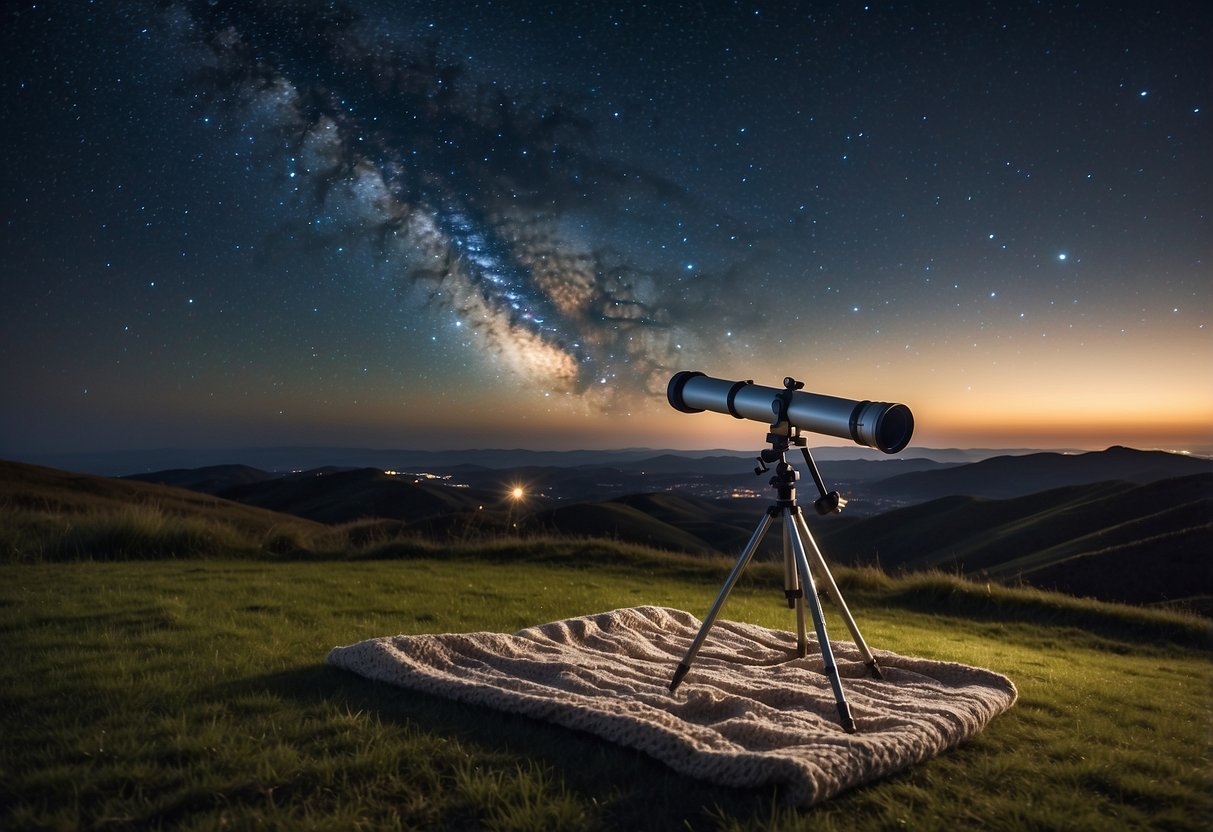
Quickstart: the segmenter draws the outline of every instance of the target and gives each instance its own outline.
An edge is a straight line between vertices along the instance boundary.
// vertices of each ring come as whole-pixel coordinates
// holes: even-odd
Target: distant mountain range
[[[1038,453],[990,458],[966,465],[918,459],[822,462],[822,475],[867,508],[893,504],[898,509],[865,515],[849,506],[842,516],[809,519],[830,558],[855,565],[876,565],[894,571],[936,568],[1138,603],[1213,594],[1213,461],[1174,454],[1117,447],[1079,454]],[[136,478],[201,490],[251,505],[330,523],[373,517],[412,525],[426,534],[467,536],[470,525],[485,531],[495,527],[478,512],[487,507],[522,530],[586,536],[606,536],[677,551],[735,553],[746,543],[768,502],[766,477],[752,477],[747,460],[734,456],[684,457],[672,453],[605,466],[589,464],[498,469],[462,464],[406,476],[384,474],[380,469],[323,470],[280,476],[239,466],[158,472]],[[526,483],[527,497],[515,502],[506,493],[514,483]],[[816,495],[806,476],[798,486],[806,507]],[[740,483],[757,499],[722,498]],[[779,556],[779,536],[772,534],[764,546],[765,556]]]
[[[399,470],[426,470],[466,465],[497,469],[527,467],[619,466],[671,455],[683,460],[710,457],[723,457],[744,460],[755,456],[760,448],[757,442],[753,450],[716,449],[694,451],[632,448],[610,450],[540,451],[517,449],[426,450],[296,446],[224,449],[192,449],[170,448],[98,452],[54,453],[30,453],[14,449],[0,452],[1,458],[76,472],[112,476],[236,464],[252,466],[261,470],[283,473],[330,467],[353,468],[372,467]],[[906,448],[896,458],[860,446],[832,446],[812,449],[818,461],[857,460],[883,461],[921,459],[944,463],[969,463],[995,456],[1021,455],[1037,452],[1031,449],[952,449]]]
[[[460,463],[408,466],[387,475],[384,467],[349,469],[331,467],[281,474],[237,464],[136,474],[128,478],[174,485],[329,522],[338,522],[369,514],[388,517],[418,517],[418,510],[398,508],[399,500],[377,497],[375,490],[398,491],[405,482],[422,486],[435,510],[447,505],[446,499],[480,505],[500,503],[514,486],[523,486],[530,500],[568,502],[606,499],[640,493],[671,492],[708,499],[769,496],[769,473],[755,475],[755,458],[721,455],[685,456],[669,453],[634,460],[625,454],[610,465],[588,462],[544,466],[530,464],[501,467]],[[848,516],[867,516],[949,495],[1010,498],[1061,486],[1115,480],[1138,484],[1213,470],[1213,461],[1171,453],[1115,447],[1103,451],[1069,454],[1051,452],[989,458],[971,464],[942,463],[922,458],[888,458],[821,461],[819,467],[828,489],[837,490],[849,499]],[[801,456],[793,452],[788,459],[801,471],[801,494],[816,499]],[[336,481],[323,478],[340,474]]]
[[[328,467],[284,474],[234,464],[133,474],[127,478],[198,490],[272,508],[282,505],[279,495],[294,494],[302,488],[298,481],[311,482],[326,475],[345,474],[333,491],[345,490],[353,479],[370,477],[386,489],[405,481],[450,489],[466,489],[471,503],[497,503],[516,486],[524,487],[529,499],[571,501],[609,498],[644,492],[670,491],[708,498],[764,493],[770,475],[754,476],[755,460],[733,456],[683,457],[667,454],[658,457],[619,462],[614,465],[588,464],[549,466],[528,465],[498,468],[463,463],[428,467],[418,465],[401,469]],[[872,505],[864,512],[866,488],[871,483],[905,473],[933,470],[946,466],[925,459],[893,460],[850,460],[820,463],[820,468],[832,487],[843,486],[857,503],[856,513],[871,513]],[[906,497],[881,498],[884,508],[907,504]],[[350,512],[367,512],[365,501],[351,500]],[[387,503],[375,501],[376,509],[394,513]],[[365,497],[367,487],[359,486],[359,494]],[[314,516],[317,509],[307,509],[307,516]]]
[[[915,460],[843,460],[821,464],[823,475],[870,510],[818,518],[809,507],[816,496],[811,480],[803,475],[798,487],[811,529],[830,561],[858,565],[877,565],[890,572],[937,569],[1132,603],[1182,601],[1213,614],[1213,461],[1174,454],[1114,447],[1105,451],[1077,454],[1039,453],[991,458],[968,464]],[[284,475],[242,465],[167,470],[109,482],[156,483],[178,496],[183,488],[219,499],[330,524],[373,518],[386,533],[405,529],[439,539],[466,539],[478,535],[549,532],[582,537],[604,536],[675,551],[736,555],[749,538],[771,500],[766,475],[757,478],[747,470],[751,463],[737,456],[664,454],[605,466],[593,464],[499,468],[463,464],[391,474],[380,468],[326,468]],[[759,557],[779,557],[780,536],[771,533]],[[96,490],[101,479],[65,474],[63,481]],[[755,499],[703,496],[739,490],[739,481]],[[25,468],[11,463],[3,468],[10,480]],[[508,491],[516,483],[525,484],[525,494],[515,499]],[[877,512],[884,503],[898,508]]]
[[[1213,461],[1182,455],[1114,446],[1104,451],[1075,454],[1037,453],[1019,456],[1001,456],[946,470],[926,470],[908,473],[882,481],[878,490],[884,497],[902,496],[920,500],[959,494],[1003,498],[1021,496],[1038,491],[1070,485],[1112,480],[1143,484],[1171,477],[1213,471]]]

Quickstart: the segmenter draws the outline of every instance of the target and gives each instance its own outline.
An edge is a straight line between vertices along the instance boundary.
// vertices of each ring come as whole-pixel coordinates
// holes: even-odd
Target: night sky
[[[665,401],[666,380],[681,369],[775,385],[787,374],[828,395],[907,403],[915,413],[920,447],[1198,448],[1213,445],[1213,7],[1206,3],[915,3],[255,2],[6,3],[0,22],[0,391],[0,453],[311,444],[408,448],[749,447],[764,444],[765,426],[716,414],[677,414]]]

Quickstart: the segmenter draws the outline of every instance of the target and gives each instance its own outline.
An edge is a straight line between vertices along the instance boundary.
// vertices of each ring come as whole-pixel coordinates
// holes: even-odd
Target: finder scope
[[[709,377],[700,372],[682,371],[671,377],[667,389],[669,405],[682,412],[693,413],[709,410],[751,420],[775,424],[785,420],[793,427],[853,441],[860,445],[876,448],[887,454],[897,453],[907,446],[912,435],[914,423],[910,409],[902,404],[852,400],[802,391],[803,384],[788,377],[784,381],[784,389],[756,385],[751,381],[733,381]]]

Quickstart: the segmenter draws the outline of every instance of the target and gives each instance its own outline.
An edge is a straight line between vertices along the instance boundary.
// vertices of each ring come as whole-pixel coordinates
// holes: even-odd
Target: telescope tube
[[[893,455],[907,447],[913,432],[913,416],[909,408],[902,404],[851,400],[799,390],[780,389],[756,385],[751,381],[732,381],[709,377],[695,370],[676,373],[669,381],[666,394],[670,405],[681,412],[694,413],[708,410],[770,424],[777,423],[785,398],[787,402],[787,420],[791,425],[801,429],[845,439]]]

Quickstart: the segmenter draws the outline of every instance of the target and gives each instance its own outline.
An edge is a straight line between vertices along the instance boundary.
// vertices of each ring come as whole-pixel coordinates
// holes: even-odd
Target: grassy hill
[[[128,557],[187,557],[200,552],[222,552],[242,557],[269,552],[327,556],[335,552],[364,548],[399,537],[462,542],[505,536],[557,534],[579,539],[602,537],[678,552],[738,555],[768,504],[767,500],[708,500],[675,493],[649,493],[590,502],[557,503],[532,496],[519,503],[505,501],[500,494],[387,475],[375,469],[315,473],[255,482],[226,490],[224,494],[256,501],[261,507],[166,486],[72,474],[16,463],[0,463],[0,558],[23,560],[106,559]],[[1110,482],[1072,486],[1005,500],[965,496],[948,497],[866,518],[809,515],[809,524],[830,561],[878,567],[893,573],[938,569],[986,580],[1020,583],[1126,603],[1177,603],[1213,615],[1213,474],[1199,474],[1150,483]],[[771,531],[764,541],[759,558],[780,557],[780,535]]]
[[[21,463],[0,461],[0,560],[21,561],[187,557],[205,554],[249,555],[261,552],[326,551],[345,545],[346,535],[319,523],[176,487],[70,473]]]
[[[0,828],[11,830],[133,828],[655,830],[929,829],[1205,829],[1213,806],[1207,724],[1213,665],[1206,627],[1194,619],[1019,590],[996,590],[937,575],[893,581],[872,573],[838,570],[844,591],[872,646],[929,658],[978,664],[1009,675],[1021,691],[1019,703],[964,746],[808,810],[785,809],[776,789],[721,789],[675,774],[642,754],[548,724],[391,688],[321,664],[331,646],[398,632],[514,631],[526,625],[651,602],[704,614],[728,568],[727,560],[694,560],[610,542],[505,541],[428,550],[387,544],[364,560],[226,559],[0,564],[0,738]],[[754,564],[730,598],[724,617],[786,629],[790,624],[775,565]]]
[[[466,489],[448,488],[423,479],[390,475],[378,469],[358,469],[319,474],[294,476],[230,488],[222,493],[225,497],[276,511],[284,511],[324,523],[344,523],[366,518],[386,518],[410,522],[446,513],[473,510],[487,502],[499,502],[500,495]]]
[[[634,507],[614,501],[582,503],[555,508],[532,515],[527,520],[527,528],[559,535],[624,540],[667,550],[684,552],[711,551],[711,547],[691,533],[655,518]]]
[[[1183,601],[1197,608],[1211,609],[1213,586],[1213,474],[1199,474],[1139,486],[1125,481],[1067,487],[1002,501],[971,497],[949,497],[845,524],[822,523],[821,543],[835,559],[859,565],[876,565],[893,572],[938,568],[975,577],[1027,583],[1047,588],[1063,588],[1075,594],[1138,603]]]
[[[368,533],[368,524],[325,525],[173,488],[0,465],[0,749],[0,829],[149,828],[725,829],[729,830],[856,829],[1205,829],[1213,807],[1208,716],[1213,656],[1207,619],[967,581],[935,572],[893,579],[874,570],[839,568],[835,572],[869,644],[896,652],[991,667],[1016,681],[1021,701],[970,742],[929,761],[805,811],[782,808],[777,790],[723,790],[680,776],[640,754],[571,730],[391,688],[321,664],[331,646],[394,633],[500,631],[626,606],[655,603],[705,614],[733,559],[676,555],[615,540],[504,536],[440,544],[408,534]],[[723,617],[787,629],[779,564],[754,563],[731,595]],[[655,495],[605,509],[613,517],[625,507],[694,523],[704,507],[667,495]],[[827,604],[832,634],[846,632]]]
[[[737,501],[706,500],[666,493],[652,493],[621,497],[617,501],[661,522],[681,529],[697,538],[706,550],[727,553],[740,551],[754,531],[765,507],[749,500]]]

